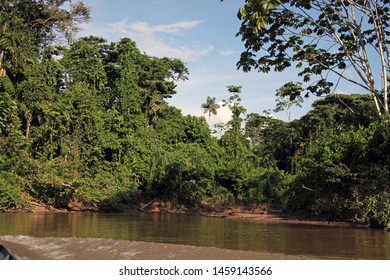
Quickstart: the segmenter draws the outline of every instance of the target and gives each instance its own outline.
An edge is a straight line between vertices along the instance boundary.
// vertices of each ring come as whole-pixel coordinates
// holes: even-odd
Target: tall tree
[[[230,142],[233,149],[233,155],[238,156],[240,152],[238,151],[243,142],[244,135],[243,135],[241,127],[243,120],[241,115],[246,113],[246,108],[240,104],[241,100],[240,95],[242,86],[229,85],[227,88],[229,93],[232,94],[227,100],[223,99],[223,107],[228,107],[232,113],[232,119],[226,124],[230,129],[226,132],[223,138],[228,141],[226,142]]]
[[[70,49],[64,54],[64,58],[62,61],[65,67],[65,73],[66,71],[65,79],[68,85],[78,83],[84,83],[96,92],[99,91],[103,91],[104,87],[107,82],[107,78],[103,61],[108,52],[107,47],[108,49],[105,39],[93,36],[81,38],[72,44]]]
[[[291,119],[291,108],[294,106],[301,107],[301,103],[303,102],[303,99],[300,93],[302,90],[301,84],[297,83],[289,82],[278,89],[276,95],[277,96],[276,103],[277,101],[276,107],[273,112],[278,112],[286,110],[287,112],[288,121],[292,120]]]
[[[389,42],[390,28],[390,8],[388,0],[363,1],[341,0],[317,0],[313,1],[301,0],[246,0],[244,5],[240,9],[238,15],[242,22],[240,30],[237,35],[242,37],[246,47],[237,65],[245,71],[249,71],[254,68],[265,74],[271,70],[280,71],[293,67],[301,69],[298,74],[306,84],[306,96],[311,93],[318,95],[331,93],[342,79],[360,87],[372,95],[379,115],[389,115],[388,103],[390,62]]]
[[[246,108],[243,107],[240,102],[241,102],[240,94],[241,92],[242,86],[229,85],[227,88],[228,92],[232,94],[227,100],[223,99],[223,105],[221,106],[227,106],[230,110],[232,113],[232,119],[230,122],[230,124],[234,133],[238,134],[239,133],[241,128],[241,124],[243,120],[240,116],[246,112]]]
[[[43,0],[39,1],[29,0],[4,0],[0,2],[0,69],[2,63],[6,62],[14,66],[22,66],[29,62],[33,61],[39,53],[39,48],[48,45],[61,36],[65,36],[69,40],[77,29],[77,23],[88,21],[90,18],[89,8],[85,6],[82,2],[72,4],[70,0]],[[69,9],[64,9],[64,5],[70,3]]]
[[[167,105],[164,99],[167,98],[171,98],[176,92],[176,81],[182,80],[183,81],[187,80],[188,71],[183,62],[178,59],[162,58],[150,57],[145,55],[141,65],[141,70],[139,74],[140,78],[139,83],[141,95],[143,100],[142,109],[148,122],[148,125],[154,124],[167,108]]]
[[[77,23],[88,21],[90,17],[88,8],[81,2],[70,4],[69,9],[63,8],[71,0],[42,0],[38,1],[30,0],[2,0],[0,3],[0,78],[2,86],[7,94],[0,97],[0,102],[6,102],[5,98],[9,95],[15,98],[15,93],[25,92],[17,89],[17,83],[24,79],[29,79],[31,75],[24,73],[22,75],[23,70],[39,60],[41,54],[44,48],[63,36],[69,39],[77,29]],[[24,107],[24,113],[27,125],[26,133],[27,139],[29,135],[29,129],[32,118],[32,113],[31,108]],[[34,92],[30,99],[37,99],[41,98],[37,92],[31,89]],[[17,98],[20,103],[24,104],[23,96],[19,94]],[[31,68],[27,70],[31,73]],[[38,72],[33,75],[39,75]]]
[[[200,107],[204,109],[204,114],[208,113],[209,120],[210,120],[211,114],[216,115],[217,115],[217,111],[220,107],[220,106],[217,102],[216,104],[216,99],[217,98],[208,96],[207,99],[206,103],[203,103]]]

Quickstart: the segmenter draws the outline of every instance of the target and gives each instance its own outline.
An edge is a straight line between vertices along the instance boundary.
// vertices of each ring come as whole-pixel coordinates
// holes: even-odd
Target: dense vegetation
[[[132,40],[125,38],[115,43],[107,43],[103,38],[85,37],[63,45],[51,44],[53,38],[72,27],[73,20],[88,19],[88,12],[80,3],[70,13],[54,8],[67,1],[19,1],[3,1],[0,13],[1,36],[0,41],[1,64],[0,91],[0,210],[29,208],[32,201],[40,202],[60,208],[68,208],[72,203],[106,211],[121,211],[129,204],[159,198],[179,205],[194,206],[207,202],[226,207],[235,204],[264,204],[329,220],[351,221],[373,226],[390,227],[390,125],[388,121],[379,119],[371,95],[330,95],[314,103],[313,109],[300,119],[286,122],[264,115],[252,113],[245,115],[246,110],[240,103],[241,86],[228,86],[227,97],[223,104],[232,110],[232,120],[218,126],[224,129],[223,135],[217,138],[211,131],[204,117],[183,116],[180,110],[167,104],[167,99],[176,94],[176,81],[187,79],[188,71],[183,62],[177,59],[152,57],[140,52]],[[203,107],[210,117],[218,111],[214,98],[209,97]],[[49,25],[50,14],[34,14],[46,9],[63,15]],[[25,18],[26,14],[17,11],[30,4],[31,17]],[[30,47],[25,49],[13,48],[13,44]],[[58,24],[67,19],[67,26]]]

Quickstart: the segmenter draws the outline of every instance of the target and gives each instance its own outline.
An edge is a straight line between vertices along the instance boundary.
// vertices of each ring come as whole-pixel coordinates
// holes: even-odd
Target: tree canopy
[[[294,1],[280,0],[246,0],[244,5],[240,8],[238,16],[241,21],[241,27],[237,35],[244,41],[246,50],[242,54],[237,66],[249,72],[252,68],[264,73],[274,70],[279,72],[291,67],[299,69],[299,75],[304,83],[305,96],[310,94],[321,95],[334,92],[341,80],[350,82],[372,95],[377,111],[379,115],[389,115],[388,103],[390,60],[389,44],[390,26],[390,9],[388,0],[364,1],[339,0],[333,1],[324,0],[314,1],[298,0]]]
[[[0,2],[0,69],[3,63],[18,66],[22,66],[35,60],[36,59],[41,47],[47,46],[62,35],[71,40],[73,34],[77,31],[77,23],[89,21],[90,17],[89,8],[85,6],[82,2],[74,3],[70,3],[70,0],[44,0],[40,1],[28,0],[5,0]],[[68,10],[62,7],[69,1],[70,7]]]

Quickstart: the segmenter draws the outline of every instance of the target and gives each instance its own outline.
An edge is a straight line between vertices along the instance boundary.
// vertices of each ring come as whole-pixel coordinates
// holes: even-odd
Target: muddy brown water
[[[100,213],[0,213],[0,243],[4,245],[20,258],[29,259],[303,259],[390,259],[390,233],[379,229],[344,227],[329,227],[309,225],[275,224],[268,224],[184,214],[148,213],[105,214]]]

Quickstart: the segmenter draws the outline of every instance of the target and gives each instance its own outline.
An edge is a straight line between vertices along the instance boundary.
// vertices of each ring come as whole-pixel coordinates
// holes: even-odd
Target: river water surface
[[[390,233],[379,229],[344,227],[331,227],[307,225],[275,224],[267,224],[183,214],[145,213],[108,214],[98,213],[0,213],[0,241],[21,258],[36,259],[265,259],[292,259],[296,258],[315,259],[390,259]]]

